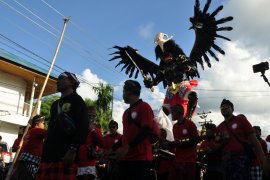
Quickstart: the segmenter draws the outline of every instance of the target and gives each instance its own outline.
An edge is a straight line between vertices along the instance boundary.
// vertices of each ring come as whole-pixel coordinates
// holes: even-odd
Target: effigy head
[[[160,45],[162,42],[162,44],[166,42],[171,39],[172,39],[173,36],[170,36],[170,38],[167,34],[160,32],[155,36],[154,41],[154,43],[158,45]]]

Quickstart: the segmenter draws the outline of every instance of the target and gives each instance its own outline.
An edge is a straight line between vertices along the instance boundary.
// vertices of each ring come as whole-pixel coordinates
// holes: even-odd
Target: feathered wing
[[[192,23],[192,27],[191,28],[195,30],[195,33],[196,37],[195,42],[189,57],[191,61],[195,61],[201,65],[202,69],[204,69],[204,62],[206,63],[208,67],[211,67],[211,65],[209,57],[207,54],[208,52],[215,60],[219,61],[219,60],[216,55],[213,51],[214,50],[224,55],[225,53],[219,46],[215,44],[216,37],[217,38],[221,38],[230,41],[230,39],[226,37],[217,34],[218,31],[231,31],[232,27],[227,26],[223,27],[218,27],[219,24],[222,24],[232,20],[233,18],[231,16],[217,20],[216,20],[215,16],[223,9],[223,6],[219,6],[216,10],[211,13],[207,13],[207,11],[211,3],[211,0],[207,0],[207,2],[205,5],[203,10],[201,12],[200,7],[199,0],[196,0],[194,8],[194,16],[190,18],[190,22]]]
[[[108,61],[119,60],[119,63],[114,67],[118,67],[119,65],[123,65],[121,70],[122,72],[125,68],[125,73],[130,76],[128,77],[130,78],[134,76],[134,78],[137,78],[140,71],[142,71],[143,74],[147,76],[149,75],[153,78],[155,77],[160,67],[156,64],[139,54],[138,54],[137,50],[129,46],[123,47],[117,46],[112,47],[118,50],[113,53],[110,55],[115,55]],[[135,70],[135,75],[134,73]]]

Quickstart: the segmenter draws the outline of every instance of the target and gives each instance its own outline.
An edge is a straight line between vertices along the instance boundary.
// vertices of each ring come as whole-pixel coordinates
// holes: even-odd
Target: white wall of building
[[[26,81],[24,80],[20,77],[5,73],[0,71],[0,110],[4,110],[17,114],[23,114],[23,108],[25,99]]]
[[[5,112],[0,112],[0,135],[2,136],[2,140],[8,143],[9,147],[11,147],[12,146],[14,141],[17,137],[18,131],[20,124],[22,124],[26,125],[27,123],[27,119],[23,114],[23,110],[25,98],[26,86],[27,86],[26,82],[23,78],[16,76],[0,71],[0,110],[4,111]]]
[[[14,141],[18,136],[19,125],[12,124],[1,121],[0,122],[0,136],[2,136],[2,141],[3,141],[7,142],[8,146],[9,146],[9,148],[13,145]]]

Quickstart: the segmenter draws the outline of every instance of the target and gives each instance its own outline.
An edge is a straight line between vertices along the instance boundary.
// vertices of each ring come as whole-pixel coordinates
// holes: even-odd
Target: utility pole
[[[200,118],[204,120],[199,122],[199,123],[202,127],[201,134],[202,136],[204,134],[206,130],[205,129],[205,125],[208,123],[212,123],[212,120],[207,121],[207,117],[209,113],[210,115],[211,111],[207,112],[202,111],[204,112],[200,113],[197,113],[197,116],[198,114]]]
[[[12,171],[13,171],[14,167],[15,164],[21,149],[23,142],[23,140],[29,129],[31,125],[31,121],[34,116],[37,115],[38,107],[38,105],[41,101],[42,96],[46,86],[51,72],[55,62],[60,46],[64,35],[67,24],[70,19],[70,17],[66,17],[68,18],[64,18],[64,24],[60,38],[56,49],[51,64],[44,82],[42,88],[38,97],[37,102],[35,106],[33,112],[32,110],[31,115],[25,130],[23,135],[22,138],[21,143],[20,141],[19,147],[13,160],[11,167],[10,167],[5,180],[10,180]]]
[[[114,92],[114,87],[112,85],[112,95],[111,108],[111,119],[113,119],[113,106]]]

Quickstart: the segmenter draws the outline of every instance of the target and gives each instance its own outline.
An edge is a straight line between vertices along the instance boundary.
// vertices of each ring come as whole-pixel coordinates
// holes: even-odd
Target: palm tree
[[[101,110],[105,111],[110,109],[110,104],[112,101],[112,95],[113,89],[112,87],[108,85],[104,85],[103,83],[98,83],[100,84],[96,87],[94,87],[92,88],[97,95],[98,96],[97,103],[97,105],[96,103],[98,109],[103,109]]]
[[[92,87],[92,88],[96,94],[97,94],[98,98],[96,102],[97,112],[98,117],[98,121],[102,127],[103,131],[107,131],[108,129],[108,124],[110,120],[111,118],[112,120],[112,110],[110,107],[110,105],[113,99],[112,92],[113,94],[113,89],[112,87],[108,85],[104,85],[103,83],[98,83],[100,84],[96,87]]]

